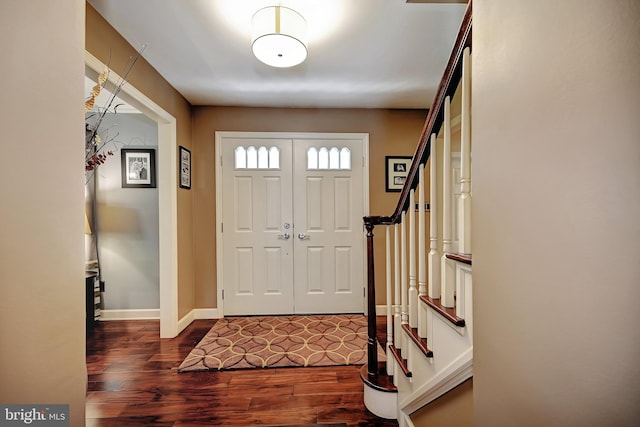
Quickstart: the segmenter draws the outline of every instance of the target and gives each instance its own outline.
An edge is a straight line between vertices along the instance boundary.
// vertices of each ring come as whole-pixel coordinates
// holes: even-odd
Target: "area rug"
[[[304,316],[269,316],[231,317],[218,320],[211,329],[189,354],[178,368],[178,372],[214,370],[260,368],[347,365],[361,365],[367,362],[367,318],[362,315],[306,315]],[[379,357],[384,361],[384,354],[379,347]]]

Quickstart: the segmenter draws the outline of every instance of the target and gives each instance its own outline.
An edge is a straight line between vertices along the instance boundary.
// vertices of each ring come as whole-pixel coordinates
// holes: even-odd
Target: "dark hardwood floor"
[[[327,426],[374,426],[385,427],[398,426],[397,422],[378,418],[366,410],[363,404],[363,385],[359,376],[359,366],[239,370],[215,372],[178,373],[177,368],[191,349],[213,325],[214,320],[196,320],[175,339],[159,339],[159,321],[119,321],[101,322],[87,333],[87,347],[88,391],[86,405],[87,426],[246,426],[311,426],[317,424]]]

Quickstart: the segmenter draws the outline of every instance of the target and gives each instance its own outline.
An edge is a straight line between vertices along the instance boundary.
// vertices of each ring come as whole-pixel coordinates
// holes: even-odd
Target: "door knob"
[[[299,233],[298,236],[299,239],[302,240],[309,240],[310,238],[310,236],[308,235],[303,234],[305,233]]]
[[[287,240],[291,237],[290,236],[289,233],[283,233],[285,234],[281,234],[277,236],[278,239]]]

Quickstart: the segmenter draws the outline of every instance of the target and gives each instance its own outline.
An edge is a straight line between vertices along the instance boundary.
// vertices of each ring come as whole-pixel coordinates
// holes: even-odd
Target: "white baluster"
[[[397,348],[401,348],[401,339],[402,335],[401,330],[401,292],[400,269],[400,228],[399,224],[394,224],[394,303],[394,344]]]
[[[440,254],[438,248],[438,202],[437,204],[438,194],[437,163],[436,135],[432,133],[430,144],[430,241],[429,264],[429,272],[428,293],[429,297],[436,299],[440,298],[441,285],[440,268]]]
[[[403,211],[401,217],[401,306],[401,321],[402,325],[408,324],[408,283],[406,239],[406,211]],[[401,332],[402,340],[402,346],[405,347],[405,334]]]
[[[454,307],[455,272],[454,265],[446,258],[446,254],[451,252],[452,242],[452,212],[451,161],[451,128],[450,97],[446,96],[444,103],[444,120],[443,124],[444,136],[443,177],[443,252],[441,262],[442,283],[441,296],[441,304],[446,307]]]
[[[466,254],[471,254],[471,116],[471,70],[470,51],[468,47],[463,51],[462,65],[462,82],[461,141],[461,168],[460,173],[461,193],[458,208],[459,252]]]
[[[407,213],[409,216],[408,224],[409,222],[409,286],[408,295],[409,317],[409,324],[411,328],[417,328],[418,296],[416,274],[416,244],[415,221],[415,191],[413,188],[410,192],[409,201],[409,208]]]
[[[426,295],[426,269],[427,271],[425,252],[426,254],[425,221],[425,197],[424,164],[419,164],[418,210],[418,297]],[[426,306],[418,300],[418,335],[422,338],[426,338]]]
[[[393,343],[392,303],[392,279],[391,250],[390,231],[390,227],[388,224],[385,228],[386,248],[386,307],[386,325],[387,341],[385,346],[387,359],[386,362],[387,375],[393,375],[393,356],[391,352],[390,347]]]

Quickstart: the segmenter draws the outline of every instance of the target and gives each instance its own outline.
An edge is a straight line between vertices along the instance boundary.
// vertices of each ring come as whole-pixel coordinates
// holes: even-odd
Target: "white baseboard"
[[[195,320],[195,315],[194,310],[191,310],[188,314],[181,318],[178,322],[178,333],[176,336],[182,332],[185,328]]]
[[[222,316],[220,312],[217,308],[211,308],[207,309],[194,309],[193,312],[194,310],[195,319],[218,319],[222,318]]]
[[[100,310],[100,321],[125,320],[160,320],[160,309],[126,309],[122,310]]]
[[[220,311],[216,308],[212,308],[208,309],[192,309],[189,313],[179,320],[178,325],[178,333],[180,333],[196,319],[216,319],[221,318]]]
[[[387,312],[387,306],[385,305],[376,305],[376,315],[379,316],[386,316]],[[392,305],[392,309],[393,311],[393,307]]]

